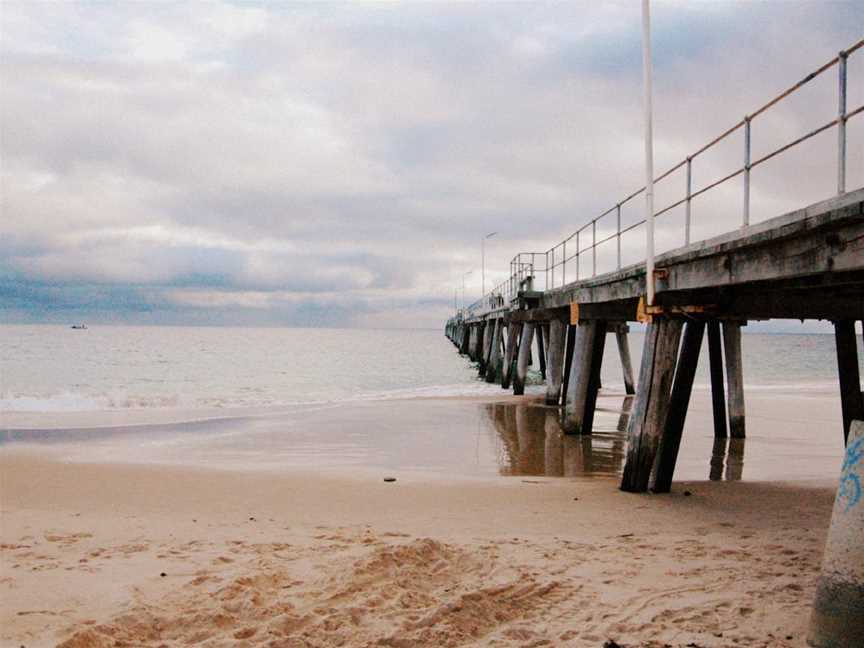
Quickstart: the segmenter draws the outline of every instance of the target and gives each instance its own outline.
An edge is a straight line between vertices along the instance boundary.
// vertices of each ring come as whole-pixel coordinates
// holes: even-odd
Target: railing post
[[[688,156],[686,160],[686,192],[685,215],[685,245],[689,245],[691,238],[691,204],[692,182],[692,159]]]
[[[576,255],[576,280],[578,281],[580,277],[580,244],[579,240],[580,234],[578,230],[576,233],[576,246],[577,250]]]
[[[596,276],[596,219],[592,221],[592,276]]]
[[[846,100],[847,78],[847,52],[841,51],[838,56],[839,88],[838,125],[838,195],[845,194],[846,140]]]
[[[562,259],[562,286],[566,284],[566,263],[567,259],[566,248],[566,238],[563,242]]]
[[[545,252],[545,265],[547,270],[544,284],[547,290],[549,289],[550,285],[549,261],[549,257],[550,251]],[[554,274],[552,277],[552,287],[554,287]],[[554,259],[554,247],[552,251]]]
[[[620,270],[621,268],[621,207],[620,203],[616,205],[617,234],[617,269]]]
[[[750,214],[750,170],[751,148],[751,125],[750,116],[745,117],[744,134],[745,153],[744,158],[744,193],[743,216],[743,227],[749,226]]]

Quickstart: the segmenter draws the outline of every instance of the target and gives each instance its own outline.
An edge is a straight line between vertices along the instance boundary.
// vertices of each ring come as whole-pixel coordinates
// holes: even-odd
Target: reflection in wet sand
[[[587,476],[598,475],[618,475],[622,469],[625,454],[627,417],[633,397],[626,397],[621,410],[598,412],[592,435],[568,435],[563,432],[558,408],[535,404],[494,403],[486,406],[486,414],[498,436],[500,472],[505,475]]]
[[[495,433],[499,471],[502,475],[560,476],[565,477],[588,476],[616,476],[621,474],[626,452],[626,428],[633,401],[632,395],[622,399],[620,408],[598,408],[592,435],[568,435],[563,432],[559,409],[535,403],[494,403],[485,406],[485,413]],[[711,481],[733,481],[742,479],[745,439],[718,438],[714,440],[708,476]]]

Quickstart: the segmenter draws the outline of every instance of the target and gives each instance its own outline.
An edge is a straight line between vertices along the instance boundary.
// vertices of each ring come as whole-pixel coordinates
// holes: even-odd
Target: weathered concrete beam
[[[629,328],[625,325],[616,327],[615,334],[621,363],[626,394],[631,395],[635,393],[632,364],[628,338]]]
[[[743,373],[743,364],[741,340],[741,322],[723,321],[723,337],[726,368],[729,429],[731,438],[745,438],[745,411]]]
[[[563,422],[564,432],[570,434],[591,434],[601,369],[606,333],[606,321],[587,321],[579,324],[576,328],[573,357],[566,395]]]
[[[566,341],[567,324],[557,319],[550,322],[549,334],[547,376],[546,382],[547,386],[545,401],[547,405],[559,405],[564,365],[564,356]]]
[[[726,415],[725,394],[721,333],[720,322],[713,320],[707,323],[708,332],[709,356],[714,432],[715,438],[726,438],[728,434]]]
[[[485,379],[487,383],[493,383],[498,379],[501,373],[501,343],[503,322],[501,318],[494,319],[494,327],[490,351],[485,374]]]
[[[854,320],[845,319],[834,321],[836,350],[841,401],[841,407],[843,423],[844,440],[848,439],[850,426],[853,420],[864,420],[864,401],[862,397],[858,358],[859,358]]]
[[[647,491],[669,405],[670,391],[673,378],[682,325],[682,321],[660,318],[655,318],[647,328],[635,400],[628,424],[628,442],[627,457],[620,489],[630,492],[643,492]]]
[[[510,322],[507,327],[507,340],[504,363],[502,369],[502,378],[501,385],[503,389],[508,389],[511,385],[513,377],[516,358],[516,352],[518,347],[523,325],[521,322]]]
[[[698,321],[688,321],[685,326],[670,398],[670,403],[660,440],[651,490],[664,494],[670,491],[692,389],[706,323]]]
[[[522,332],[521,339],[519,343],[518,356],[515,372],[513,378],[513,391],[514,395],[523,395],[528,368],[530,364],[531,348],[535,327],[536,325],[531,322],[527,322],[522,325]]]

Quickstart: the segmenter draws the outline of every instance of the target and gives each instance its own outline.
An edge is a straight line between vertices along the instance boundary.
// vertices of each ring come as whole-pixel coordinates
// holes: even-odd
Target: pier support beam
[[[516,351],[521,333],[522,329],[522,323],[510,321],[507,327],[508,334],[504,360],[502,368],[502,378],[501,385],[503,389],[507,389],[511,386],[516,358]]]
[[[626,394],[631,395],[635,393],[632,364],[629,346],[629,337],[628,339],[629,327],[625,324],[618,326],[615,333],[617,344],[621,361]]]
[[[469,343],[470,337],[468,324],[462,323],[460,327],[459,351],[461,355],[468,355],[469,351]]]
[[[561,403],[565,403],[566,395],[569,389],[569,381],[572,367],[574,352],[576,330],[577,326],[570,324],[565,325],[566,335],[564,362],[564,369],[562,379]]]
[[[538,356],[541,376],[544,381],[547,377],[547,361],[546,354],[547,338],[543,324],[538,324],[536,328],[536,335],[538,352]]]
[[[580,323],[576,328],[573,357],[565,402],[563,425],[564,432],[568,434],[591,434],[597,395],[600,383],[600,372],[607,328],[607,322],[600,320],[592,320]]]
[[[482,327],[484,332],[483,336],[482,355],[478,373],[480,377],[485,377],[487,371],[489,358],[491,353],[492,340],[494,333],[494,320],[487,320]]]
[[[675,373],[666,420],[660,441],[652,488],[655,492],[666,493],[670,491],[695,375],[704,334],[705,323],[698,321],[688,321],[685,326]]]
[[[859,370],[857,342],[855,332],[855,322],[851,320],[834,321],[836,349],[840,390],[844,437],[844,441],[848,441],[849,430],[852,420],[864,420],[864,400],[862,396]]]
[[[475,326],[475,337],[473,351],[473,358],[474,362],[479,363],[482,361],[482,355],[484,332],[484,322],[478,322]]]
[[[503,320],[499,318],[494,320],[494,324],[490,352],[488,358],[485,376],[486,383],[494,383],[500,374],[501,368],[501,349],[502,327]]]
[[[534,322],[525,322],[522,327],[522,333],[518,351],[518,357],[515,370],[515,374],[513,378],[513,391],[514,395],[520,395],[524,394],[525,381],[530,363],[531,349],[535,326]]]
[[[560,399],[566,341],[567,326],[562,320],[552,320],[549,327],[548,342],[548,357],[546,383],[547,385],[545,401],[547,405],[559,405]]]
[[[726,374],[728,390],[728,406],[729,428],[731,438],[745,438],[745,413],[741,332],[742,323],[734,321],[723,321],[723,330],[724,351],[726,363]]]
[[[651,321],[646,332],[636,396],[628,424],[628,439],[627,456],[621,486],[622,490],[630,492],[643,492],[647,491],[658,448],[660,435],[665,424],[682,325],[681,321],[657,318]]]
[[[726,415],[725,392],[722,347],[720,322],[712,319],[707,325],[712,403],[714,430],[715,438],[724,438],[728,437]]]

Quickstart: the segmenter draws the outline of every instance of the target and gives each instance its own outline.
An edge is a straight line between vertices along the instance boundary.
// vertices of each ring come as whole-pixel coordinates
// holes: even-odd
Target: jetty
[[[654,179],[655,183],[683,178],[682,197],[653,213],[657,221],[673,210],[683,211],[683,246],[629,265],[622,265],[622,236],[651,226],[644,218],[622,226],[622,210],[645,192],[644,186],[585,223],[565,239],[542,252],[521,252],[513,257],[508,278],[445,322],[445,333],[461,352],[477,363],[480,376],[522,395],[534,351],[546,386],[545,404],[559,408],[561,425],[566,434],[591,435],[607,334],[615,333],[627,394],[635,394],[626,427],[627,444],[621,489],[632,492],[670,492],[699,355],[707,333],[715,438],[744,439],[746,428],[741,331],[748,321],[781,318],[829,320],[834,323],[844,439],[853,420],[864,418],[855,322],[864,320],[864,188],[846,189],[847,122],[864,112],[864,104],[847,110],[847,60],[864,48],[863,39],[834,57]],[[750,223],[751,170],[827,131],[836,131],[836,188],[823,200],[758,223]],[[751,155],[751,133],[770,109],[828,71],[837,73],[837,117],[755,159]],[[728,201],[723,222],[735,222],[735,230],[705,240],[691,241],[691,209],[697,199],[736,178],[744,188],[739,200]],[[743,141],[740,167],[695,189],[692,169],[706,152],[735,135]],[[627,339],[630,322],[645,323],[645,342],[636,380]],[[610,271],[598,272],[598,249],[613,262]],[[654,250],[653,230],[643,238],[646,250]]]

